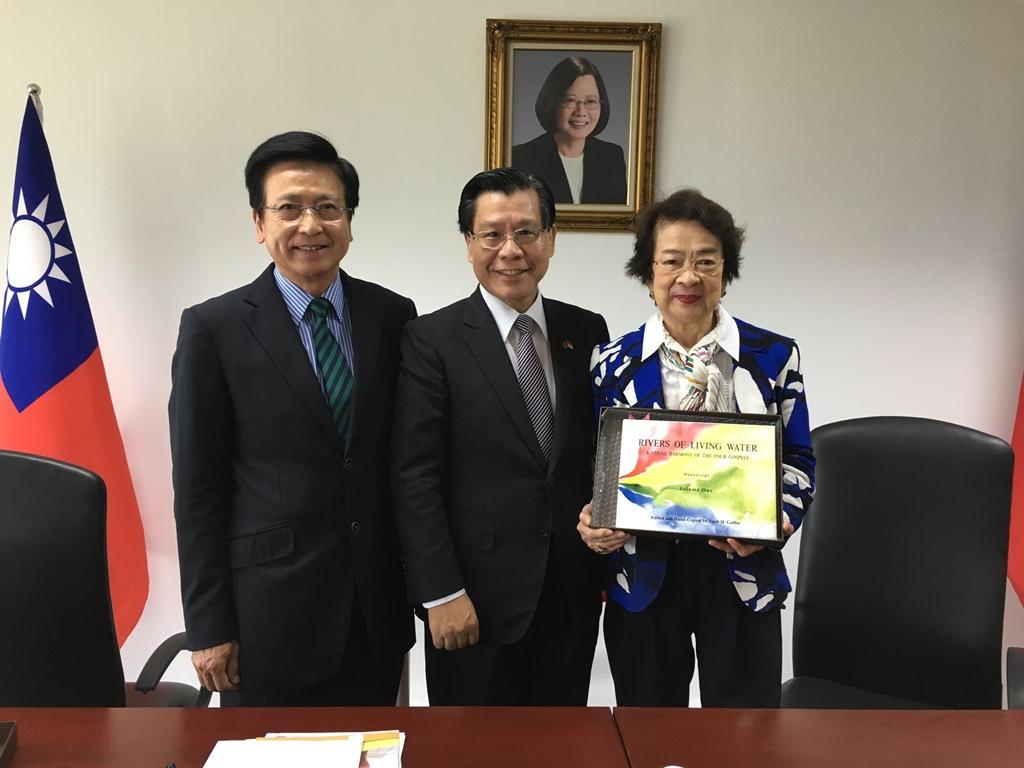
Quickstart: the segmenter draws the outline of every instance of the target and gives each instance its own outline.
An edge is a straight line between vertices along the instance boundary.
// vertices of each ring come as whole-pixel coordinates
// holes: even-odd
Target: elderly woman
[[[532,140],[512,147],[511,165],[543,179],[551,189],[556,203],[626,204],[626,169],[623,151],[619,145],[595,138],[608,124],[610,113],[608,94],[599,71],[587,58],[569,57],[558,63],[548,75],[536,99],[535,114],[545,132]]]
[[[793,340],[733,318],[720,303],[730,282],[738,276],[743,232],[726,209],[689,188],[651,205],[637,217],[634,254],[625,267],[627,274],[646,285],[657,310],[640,328],[595,349],[591,367],[595,408],[622,406],[782,415],[784,529],[787,537],[798,527],[812,500],[814,465],[798,348]],[[769,707],[779,705],[781,681],[781,607],[791,587],[780,552],[729,539],[693,540],[627,536],[624,532],[592,528],[589,504],[581,513],[578,529],[587,546],[606,557],[608,572],[604,633],[619,706],[686,706],[694,665],[694,637],[702,706]]]

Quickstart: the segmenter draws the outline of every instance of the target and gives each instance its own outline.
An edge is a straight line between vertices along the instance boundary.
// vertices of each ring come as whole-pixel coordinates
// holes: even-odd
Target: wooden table
[[[502,768],[584,766],[588,768],[629,768],[610,709],[604,708],[431,708],[193,709],[118,709],[0,708],[0,721],[18,721],[18,748],[10,768],[163,768],[173,762],[177,768],[201,768],[217,740],[258,737],[269,731],[348,731],[398,729],[407,732],[403,768],[480,768]]]
[[[1024,711],[936,711],[836,710],[740,710],[615,708],[614,715],[632,768],[661,768],[672,765],[694,768],[925,768],[987,768],[1024,766]]]
[[[172,761],[179,768],[201,768],[217,739],[253,738],[270,731],[376,730],[398,728],[409,734],[402,764],[407,768],[502,768],[582,766],[586,768],[661,768],[672,765],[694,768],[970,768],[1024,767],[1024,711],[919,711],[614,709],[596,708],[431,708],[299,709],[0,709],[0,720],[18,720],[18,750],[10,768],[163,768]]]

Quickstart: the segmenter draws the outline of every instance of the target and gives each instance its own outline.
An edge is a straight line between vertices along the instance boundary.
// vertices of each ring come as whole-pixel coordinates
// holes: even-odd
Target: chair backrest
[[[125,700],[123,671],[113,623],[106,557],[106,487],[101,477],[87,470],[52,459],[0,450],[0,706],[124,706]]]
[[[793,641],[794,675],[819,677],[889,695],[952,708],[1001,707],[1000,660],[1004,606],[1013,451],[1003,440],[965,427],[927,419],[903,417],[872,417],[832,423],[811,432],[816,461],[817,496],[802,528]]]

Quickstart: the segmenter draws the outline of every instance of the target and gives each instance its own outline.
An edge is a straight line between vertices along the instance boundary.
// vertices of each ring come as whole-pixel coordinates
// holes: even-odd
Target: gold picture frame
[[[485,166],[489,169],[513,164],[544,179],[556,196],[557,224],[560,230],[605,231],[629,231],[636,214],[653,198],[658,66],[661,36],[661,23],[579,22],[487,19]],[[585,143],[580,163],[566,162],[558,148],[574,140]],[[583,84],[579,99],[565,90]],[[587,82],[594,95],[585,94]],[[585,73],[595,73],[589,81]]]

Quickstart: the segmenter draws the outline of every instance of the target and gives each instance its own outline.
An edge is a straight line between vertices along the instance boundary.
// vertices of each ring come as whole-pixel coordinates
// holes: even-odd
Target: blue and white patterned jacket
[[[719,345],[734,359],[733,382],[738,413],[782,414],[783,509],[793,527],[798,529],[814,495],[814,465],[803,381],[799,368],[799,350],[795,341],[730,317],[720,306]],[[591,365],[595,418],[605,406],[664,408],[658,349],[664,336],[658,313],[643,326],[595,349]],[[605,558],[609,569],[607,595],[628,610],[635,612],[645,609],[659,593],[664,577],[669,541],[660,537],[630,537],[626,546]],[[748,557],[732,556],[728,561],[729,571],[740,599],[755,612],[764,612],[782,604],[792,589],[780,551],[764,549]]]

